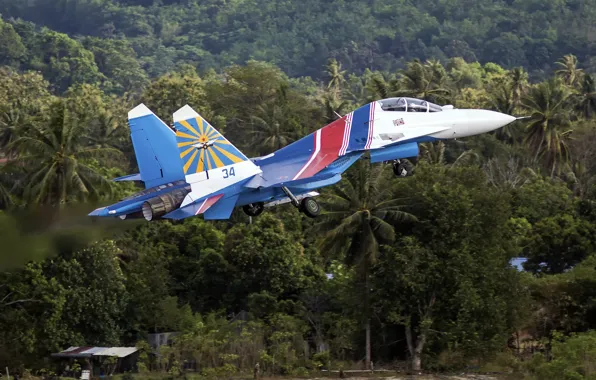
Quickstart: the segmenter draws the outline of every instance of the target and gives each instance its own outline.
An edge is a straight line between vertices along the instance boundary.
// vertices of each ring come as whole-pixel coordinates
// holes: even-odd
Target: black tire
[[[321,209],[317,201],[311,197],[307,197],[302,200],[300,205],[300,209],[303,213],[312,218],[317,217],[320,213]]]
[[[254,203],[246,205],[243,206],[243,210],[248,216],[255,217],[261,214],[264,210],[264,206],[263,202],[257,202],[259,203]]]
[[[402,160],[404,161],[396,162],[393,165],[393,171],[395,175],[396,176],[402,178],[410,176],[413,174],[413,170],[414,166],[410,163],[408,161]]]

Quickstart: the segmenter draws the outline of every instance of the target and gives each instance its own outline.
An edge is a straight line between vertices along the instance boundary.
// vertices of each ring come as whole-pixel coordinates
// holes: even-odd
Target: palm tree
[[[369,94],[367,101],[371,102],[375,100],[387,98],[398,95],[399,93],[399,82],[396,78],[392,76],[388,76],[377,72],[370,77],[366,84],[367,90]]]
[[[417,59],[407,64],[407,69],[401,71],[401,81],[403,90],[400,95],[406,96],[410,96],[427,100],[433,102],[443,102],[448,101],[449,93],[447,73],[438,60],[430,60],[423,64]]]
[[[328,64],[326,67],[326,72],[329,78],[328,86],[327,87],[337,98],[341,98],[340,94],[342,86],[345,82],[345,77],[346,70],[341,70],[341,64],[334,58],[329,60]]]
[[[586,119],[590,119],[596,112],[596,86],[594,78],[592,75],[586,74],[583,79],[581,88],[578,92],[577,99],[577,104],[578,110],[582,116]]]
[[[504,113],[509,115],[513,115],[520,101],[517,97],[516,93],[521,90],[517,88],[518,84],[512,80],[504,80],[496,83],[489,91],[489,100],[491,104],[491,108],[499,112]],[[512,123],[495,131],[495,135],[499,140],[513,143],[517,141],[519,137],[518,127],[517,123]]]
[[[512,112],[516,107],[520,106],[522,96],[525,94],[528,84],[528,73],[524,71],[522,67],[512,69],[509,73],[509,78],[511,82],[511,86],[513,107]]]
[[[432,164],[444,165],[445,169],[467,165],[471,165],[475,162],[478,162],[480,158],[473,150],[467,150],[463,152],[456,158],[454,162],[450,164],[446,164],[445,159],[445,143],[442,141],[435,142],[421,143],[420,148],[421,157],[428,162]]]
[[[389,181],[391,169],[389,165],[376,165],[371,168],[369,161],[361,160],[347,178],[324,195],[321,202],[324,212],[321,217],[323,221],[316,225],[318,231],[327,231],[322,241],[323,252],[343,252],[345,264],[355,266],[364,290],[363,295],[366,316],[365,320],[366,338],[366,366],[370,369],[370,332],[369,305],[369,274],[371,266],[377,262],[380,244],[389,243],[395,239],[394,225],[403,222],[416,220],[414,216],[401,210],[403,204],[401,199],[394,199],[391,193]]]
[[[537,177],[537,175],[533,170],[518,159],[511,155],[509,157],[503,158],[494,157],[490,159],[484,164],[483,169],[487,176],[487,179],[490,184],[498,188],[506,190],[515,189],[520,187],[527,183],[532,179]]]
[[[560,67],[555,73],[558,77],[562,78],[565,84],[571,87],[575,87],[580,84],[583,76],[583,70],[577,68],[578,62],[577,57],[571,54],[570,55],[566,55],[558,61],[557,60],[556,65]]]
[[[104,194],[108,194],[112,191],[110,184],[96,169],[94,162],[100,162],[107,158],[120,156],[121,152],[112,148],[97,148],[83,146],[85,126],[70,114],[65,100],[59,99],[50,105],[47,118],[42,122],[33,124],[28,135],[17,138],[10,146],[19,152],[20,156],[9,163],[24,170],[24,178],[21,183],[24,198],[33,203],[58,204],[63,205],[67,202],[76,199],[98,198]]]
[[[445,145],[443,141],[439,141],[436,143],[431,142],[427,143],[420,143],[420,156],[427,161],[432,164],[444,164],[445,152]]]
[[[522,98],[522,107],[532,114],[526,129],[526,143],[537,157],[542,158],[547,168],[551,169],[551,177],[556,171],[560,171],[562,165],[566,163],[569,159],[567,141],[571,132],[568,128],[570,124],[569,111],[571,92],[569,88],[563,85],[559,79],[553,78],[531,88],[527,95]]]
[[[254,145],[260,154],[272,152],[285,146],[294,140],[296,135],[300,132],[300,125],[287,118],[283,108],[277,104],[273,103],[258,106],[256,114],[251,117],[251,121],[254,128],[252,132]]]
[[[339,118],[338,115],[342,115],[344,110],[348,103],[347,101],[341,101],[337,99],[333,96],[329,94],[325,94],[323,98],[319,100],[324,108],[325,110],[325,119],[328,124]]]

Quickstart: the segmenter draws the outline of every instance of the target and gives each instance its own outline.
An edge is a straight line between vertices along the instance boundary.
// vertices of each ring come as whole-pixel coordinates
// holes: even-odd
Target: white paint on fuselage
[[[398,142],[426,136],[441,139],[451,139],[476,135],[489,132],[502,127],[514,121],[515,117],[490,110],[468,109],[449,109],[438,112],[419,112],[385,111],[384,112],[378,103],[374,115],[374,133],[370,149],[380,148]]]

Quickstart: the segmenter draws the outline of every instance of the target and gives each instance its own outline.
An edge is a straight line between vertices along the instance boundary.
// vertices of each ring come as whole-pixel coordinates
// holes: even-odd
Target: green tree
[[[290,299],[298,295],[303,289],[307,288],[314,279],[320,279],[323,275],[320,268],[315,268],[304,253],[304,249],[284,228],[283,224],[270,214],[263,214],[253,223],[249,225],[237,225],[230,229],[226,237],[224,252],[224,258],[229,264],[230,273],[229,289],[235,300],[233,304],[238,310],[246,306],[245,302],[249,294],[265,291],[279,299]]]
[[[447,101],[450,93],[447,74],[443,66],[436,60],[430,60],[423,63],[416,59],[408,63],[406,69],[401,71],[400,76],[402,86],[401,93],[406,96],[424,99],[433,102],[439,103]]]
[[[553,176],[555,172],[560,172],[561,168],[568,162],[569,154],[567,141],[571,132],[570,128],[570,109],[571,91],[558,80],[551,79],[532,87],[522,101],[522,107],[530,113],[531,117],[526,128],[526,143],[536,157],[542,158],[545,166]]]
[[[22,270],[0,273],[0,339],[0,363],[5,367],[9,367],[13,373],[15,369],[40,367],[42,364],[40,359],[57,350],[63,349],[63,345],[85,343],[74,339],[69,326],[63,323],[62,318],[67,299],[64,288],[56,279],[45,276],[40,263],[28,263]]]
[[[528,259],[523,265],[525,269],[537,273],[552,274],[561,273],[575,266],[593,252],[596,242],[593,238],[595,231],[591,223],[568,214],[559,214],[554,216],[542,219],[533,225],[533,229],[525,246],[524,255]]]
[[[403,326],[412,369],[420,370],[424,357],[429,361],[425,366],[442,365],[433,361],[441,353],[459,355],[469,359],[487,356],[503,347],[514,327],[510,318],[514,289],[519,279],[515,270],[507,263],[518,249],[511,241],[511,231],[508,225],[509,212],[507,195],[496,189],[491,189],[479,168],[460,167],[445,171],[442,167],[423,164],[415,176],[397,186],[395,192],[409,194],[409,211],[417,215],[419,221],[403,232],[392,246],[383,247],[380,262],[373,268],[373,300],[377,315],[385,315],[388,323]],[[465,361],[449,365],[465,366]]]
[[[25,56],[26,50],[25,46],[23,45],[21,37],[16,33],[12,25],[0,19],[0,52],[2,52],[2,56],[0,58],[0,65],[18,66],[20,60]]]
[[[583,78],[580,89],[576,95],[577,99],[577,107],[580,114],[582,116],[586,119],[591,119],[596,113],[596,86],[594,76],[589,74],[585,74]]]
[[[12,70],[0,68],[0,148],[5,155],[10,153],[6,149],[17,136],[22,135],[35,119],[39,118],[48,102],[52,99],[48,89],[49,83],[43,79],[43,77],[37,73],[31,72],[20,74]]]
[[[577,67],[578,63],[577,57],[571,54],[561,57],[561,59],[555,63],[560,68],[554,73],[562,79],[565,84],[571,87],[576,87],[581,84],[584,75],[583,70]]]
[[[131,46],[129,41],[124,39],[120,40],[116,39],[102,39],[89,37],[82,41],[86,49],[93,53],[97,65],[100,72],[108,78],[109,83],[106,83],[107,88],[112,91],[117,93],[130,92],[140,92],[149,82],[147,73],[142,68],[135,52]]]
[[[109,193],[111,189],[109,182],[97,172],[92,159],[105,159],[107,155],[119,154],[118,150],[105,148],[86,148],[82,143],[85,131],[85,125],[79,122],[69,110],[67,101],[61,99],[52,103],[47,116],[44,120],[33,125],[28,135],[20,137],[11,144],[11,148],[19,152],[21,156],[10,163],[23,170],[24,175],[19,186],[22,190],[25,199],[32,203],[43,203],[57,205],[63,205],[67,202],[77,199],[87,199],[98,198]]]
[[[94,54],[87,50],[78,42],[70,38],[65,34],[59,33],[45,29],[35,37],[31,53],[35,57],[28,66],[32,69],[41,71],[44,76],[60,94],[74,84],[91,83],[91,84],[98,83],[106,79],[99,71],[94,59]]]
[[[204,114],[206,110],[205,93],[203,81],[195,72],[191,73],[172,73],[164,75],[153,82],[145,89],[141,98],[142,102],[167,123],[171,123],[173,113],[185,105],[188,104],[200,114]],[[204,117],[209,116],[205,114]]]
[[[369,279],[371,267],[377,262],[379,253],[379,245],[392,242],[395,236],[394,225],[404,222],[416,220],[414,216],[401,210],[403,203],[403,199],[394,199],[391,195],[388,170],[389,165],[378,165],[371,167],[367,161],[360,161],[349,177],[324,195],[321,204],[325,211],[322,216],[322,222],[318,225],[318,229],[323,232],[322,251],[343,254],[344,261],[350,266],[356,266],[358,274],[358,279],[361,289],[364,308],[362,312],[366,334],[366,368],[370,368],[371,353],[370,330],[370,311]]]
[[[64,312],[61,316],[61,322],[70,329],[72,344],[83,344],[103,346],[118,345],[123,331],[125,323],[124,317],[129,298],[125,283],[125,277],[120,267],[120,257],[121,251],[116,247],[113,241],[106,241],[93,244],[89,247],[71,254],[63,254],[57,258],[45,263],[44,275],[57,281],[65,290],[65,296],[68,301],[64,305]]]
[[[261,105],[257,106],[255,113],[250,119],[254,129],[252,132],[254,145],[259,154],[267,154],[275,151],[289,144],[297,137],[301,137],[302,127],[299,120],[291,109],[287,97],[287,88],[283,85],[278,92],[279,94],[274,100]]]
[[[325,71],[329,79],[327,86],[327,88],[334,97],[339,100],[341,97],[342,86],[346,83],[345,76],[346,70],[342,70],[341,64],[335,59],[329,59],[328,63]]]

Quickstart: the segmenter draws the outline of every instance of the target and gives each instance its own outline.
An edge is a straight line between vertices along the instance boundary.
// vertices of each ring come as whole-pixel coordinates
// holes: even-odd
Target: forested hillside
[[[536,78],[543,78],[557,59],[566,54],[575,54],[586,67],[596,68],[596,62],[591,55],[596,49],[596,3],[592,0],[510,0],[448,1],[358,0],[300,1],[258,0],[1,0],[0,13],[4,19],[22,19],[74,37],[88,49],[107,57],[116,53],[122,58],[100,59],[98,65],[101,72],[110,76],[116,66],[123,65],[137,55],[142,71],[151,77],[161,75],[183,63],[190,63],[202,69],[215,68],[252,59],[272,62],[290,76],[309,76],[322,79],[322,69],[328,58],[337,58],[348,71],[361,74],[367,68],[375,70],[395,70],[414,58],[423,60],[462,57],[468,61],[493,62],[508,68],[523,66]],[[131,67],[118,74],[135,77],[139,74]]]
[[[254,2],[226,1],[0,0],[0,313],[0,368],[37,373],[60,371],[48,355],[71,346],[137,345],[141,350],[139,371],[167,372],[177,378],[189,365],[207,379],[250,373],[257,362],[264,373],[302,375],[324,368],[376,367],[442,371],[473,369],[514,373],[515,378],[539,379],[588,378],[593,375],[596,319],[596,161],[595,6],[593,2],[448,2],[350,1]],[[286,204],[251,220],[239,210],[226,222],[204,222],[200,217],[178,222],[121,221],[94,223],[85,214],[140,189],[131,183],[113,183],[111,179],[137,170],[127,124],[127,112],[142,101],[168,123],[177,109],[188,103],[249,156],[268,154],[367,102],[392,96],[412,96],[461,108],[485,108],[527,118],[489,134],[448,142],[423,143],[414,176],[397,179],[388,165],[358,161],[339,184],[321,191],[322,215],[313,221]],[[153,357],[147,341],[147,333],[179,331],[174,343]],[[525,256],[524,271],[517,270],[510,261]]]

